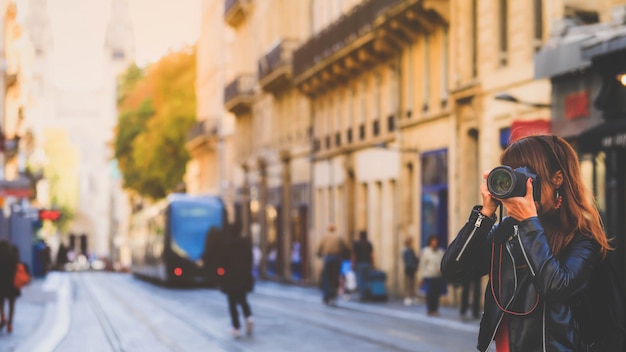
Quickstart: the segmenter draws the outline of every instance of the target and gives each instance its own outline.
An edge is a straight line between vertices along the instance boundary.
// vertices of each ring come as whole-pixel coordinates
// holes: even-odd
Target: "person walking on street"
[[[356,274],[357,282],[357,287],[360,299],[363,300],[367,298],[366,295],[367,292],[365,282],[368,272],[373,269],[374,265],[373,254],[373,247],[370,241],[368,240],[366,231],[363,230],[359,232],[359,239],[353,243],[353,266]]]
[[[16,299],[21,295],[21,290],[14,285],[14,280],[19,260],[19,253],[16,247],[6,240],[0,240],[0,331],[6,326],[7,333],[11,333],[13,329],[13,323]],[[5,314],[5,299],[8,303],[8,320]]]
[[[594,304],[586,299],[594,272],[611,248],[603,229],[601,218],[592,196],[582,179],[578,156],[572,147],[561,137],[549,135],[532,135],[520,139],[510,144],[500,156],[502,166],[484,173],[480,190],[482,205],[473,208],[468,219],[448,248],[442,262],[442,273],[447,280],[457,283],[489,274],[477,346],[480,351],[486,351],[495,340],[496,352],[549,351],[591,351],[596,341],[586,341],[583,328],[589,319],[578,314],[577,309],[587,310],[587,305]],[[501,205],[508,215],[496,224],[496,211]],[[508,185],[520,184],[511,192],[499,192],[507,187],[507,180],[512,181]]]
[[[328,232],[322,238],[318,248],[318,256],[323,259],[323,266],[321,276],[321,286],[323,293],[323,302],[328,305],[332,306],[336,305],[336,298],[338,294],[341,266],[342,259],[345,255],[344,253],[349,252],[349,248],[345,242],[335,231],[335,226],[332,224],[328,226]]]
[[[247,294],[253,290],[254,282],[252,273],[253,269],[252,246],[250,239],[241,236],[241,225],[237,221],[234,225],[225,225],[225,233],[223,247],[217,270],[219,277],[219,283],[221,291],[227,295],[228,305],[232,326],[231,335],[234,337],[241,337],[241,328],[238,307],[241,307],[245,320],[246,334],[251,335],[254,323],[251,309],[247,299]]]
[[[61,242],[58,249],[56,257],[56,269],[60,271],[65,271],[65,266],[68,262],[68,248],[63,244],[65,243]]]
[[[471,303],[472,317],[477,320],[480,316],[480,306],[481,284],[481,277],[476,277],[476,278],[462,282],[461,285],[462,290],[461,293],[461,298],[460,313],[461,317],[465,317],[467,312],[470,307],[470,294],[471,296]]]
[[[439,247],[438,238],[436,234],[429,236],[427,243],[427,246],[422,249],[419,271],[421,279],[421,286],[425,288],[426,292],[427,315],[432,316],[439,316],[439,307],[440,297],[443,291],[444,283],[440,269],[441,261],[445,252]]]
[[[405,294],[404,305],[409,306],[411,305],[416,295],[415,281],[415,277],[419,264],[419,260],[414,251],[413,246],[413,237],[407,236],[404,242],[405,247],[403,251],[402,255],[404,266],[405,288]]]

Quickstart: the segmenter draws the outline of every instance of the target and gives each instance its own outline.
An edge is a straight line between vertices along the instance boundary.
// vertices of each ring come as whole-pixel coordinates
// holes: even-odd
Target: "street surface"
[[[75,273],[51,273],[39,287],[28,287],[18,302],[13,334],[0,333],[0,351],[56,351],[60,352],[93,351],[302,351],[424,351],[432,352],[475,351],[478,322],[461,320],[455,308],[442,308],[442,317],[426,317],[423,304],[407,307],[394,300],[384,303],[366,303],[340,300],[337,308],[323,305],[318,291],[314,289],[270,282],[259,282],[249,297],[255,319],[254,334],[236,339],[230,336],[230,323],[225,296],[214,288],[167,288],[137,279],[128,274],[97,272]],[[38,314],[42,316],[37,322],[31,319]],[[26,335],[29,326],[36,331]]]

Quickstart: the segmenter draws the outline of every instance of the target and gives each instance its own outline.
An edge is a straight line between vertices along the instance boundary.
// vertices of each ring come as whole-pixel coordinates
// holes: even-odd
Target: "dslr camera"
[[[487,179],[487,187],[492,196],[499,199],[505,199],[515,197],[524,197],[526,194],[526,182],[528,178],[531,178],[533,182],[533,197],[535,201],[539,202],[541,193],[540,186],[540,182],[538,182],[538,176],[525,167],[521,167],[514,169],[508,166],[501,165],[496,167],[489,172]]]

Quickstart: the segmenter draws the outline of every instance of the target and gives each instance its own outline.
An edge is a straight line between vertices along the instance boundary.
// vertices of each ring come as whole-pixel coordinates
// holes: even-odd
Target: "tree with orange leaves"
[[[153,199],[159,199],[171,192],[182,181],[189,155],[185,147],[185,137],[195,121],[196,105],[195,91],[196,63],[195,48],[188,48],[181,51],[170,53],[154,64],[144,69],[132,65],[120,79],[118,102],[118,123],[114,145],[115,152],[124,180],[124,186],[143,196]]]

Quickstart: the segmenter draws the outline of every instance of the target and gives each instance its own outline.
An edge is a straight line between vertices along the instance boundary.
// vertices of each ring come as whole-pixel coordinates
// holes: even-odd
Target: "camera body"
[[[487,187],[492,196],[498,199],[505,199],[515,197],[524,197],[526,194],[526,182],[528,178],[531,178],[533,182],[533,199],[538,202],[541,200],[541,188],[538,176],[525,167],[521,167],[514,169],[508,166],[501,165],[496,167],[489,172],[487,179]]]

